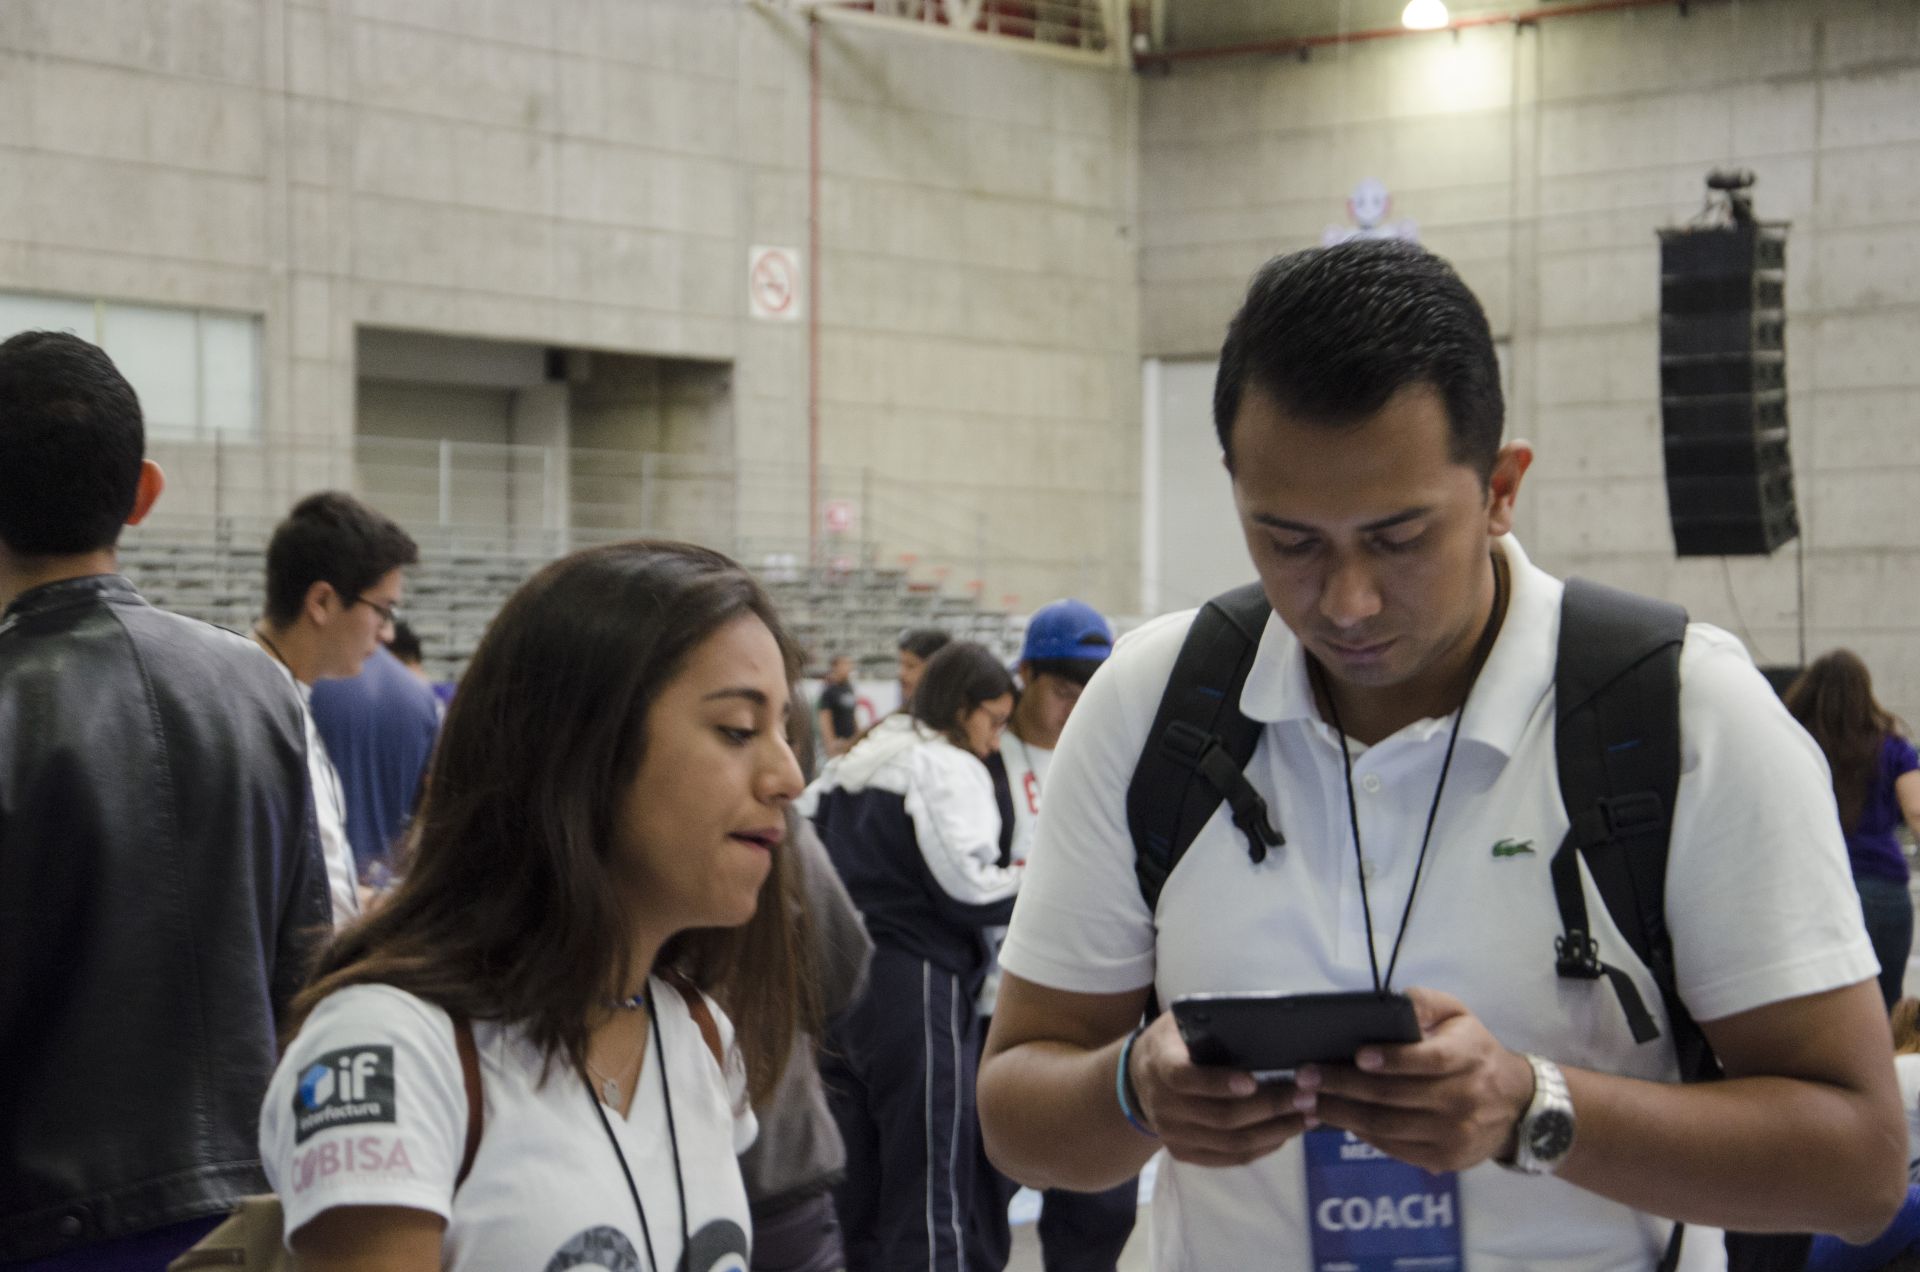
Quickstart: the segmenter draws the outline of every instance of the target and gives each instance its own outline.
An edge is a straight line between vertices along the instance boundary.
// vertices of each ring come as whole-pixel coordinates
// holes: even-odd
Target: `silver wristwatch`
[[[1554,1173],[1564,1161],[1574,1143],[1576,1120],[1570,1093],[1560,1068],[1551,1061],[1536,1055],[1526,1054],[1534,1076],[1534,1097],[1516,1126],[1516,1146],[1513,1161],[1500,1163],[1520,1173],[1539,1175]]]

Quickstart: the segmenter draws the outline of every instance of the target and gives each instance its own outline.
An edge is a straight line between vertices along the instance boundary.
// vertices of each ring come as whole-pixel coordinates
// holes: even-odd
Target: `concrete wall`
[[[373,327],[735,365],[726,453],[791,472],[807,455],[805,326],[750,321],[744,280],[750,244],[807,245],[808,38],[805,23],[775,10],[715,0],[10,0],[0,6],[0,288],[228,309],[265,315],[265,447],[243,467],[267,488],[235,501],[272,509],[343,472],[342,449],[355,430],[356,330]],[[1017,550],[999,562],[994,591],[1052,593],[1070,529],[1076,588],[1111,606],[1131,600],[1138,296],[1132,254],[1134,84],[1127,72],[834,24],[824,30],[822,443],[827,459],[886,488],[895,480],[949,486]],[[921,552],[980,554],[978,527],[904,517]],[[786,482],[754,502],[788,540],[806,538],[805,482]],[[910,484],[892,502],[911,510],[933,498]]]
[[[1657,409],[1657,226],[1681,223],[1700,207],[1705,170],[1730,163],[1754,169],[1761,215],[1790,220],[1788,318],[1790,408],[1804,538],[1809,654],[1844,643],[1866,656],[1891,707],[1920,718],[1920,520],[1907,513],[1920,475],[1913,421],[1920,393],[1920,115],[1920,7],[1872,0],[1747,0],[1555,20],[1317,52],[1313,60],[1196,64],[1144,83],[1142,116],[1143,347],[1148,355],[1211,356],[1249,274],[1268,254],[1316,243],[1325,225],[1345,221],[1344,197],[1361,177],[1381,178],[1430,246],[1454,259],[1512,352],[1511,431],[1539,448],[1519,527],[1534,556],[1556,572],[1576,572],[1673,598],[1744,637],[1761,661],[1796,661],[1799,575],[1793,547],[1771,559],[1675,560],[1667,518]]]
[[[823,446],[836,494],[860,499],[859,468],[874,471],[866,523],[891,548],[952,560],[961,573],[984,577],[991,602],[1011,593],[1028,609],[1071,591],[1106,607],[1131,607],[1137,586],[1139,378],[1134,234],[1136,83],[1124,72],[940,40],[829,24],[822,31]]]

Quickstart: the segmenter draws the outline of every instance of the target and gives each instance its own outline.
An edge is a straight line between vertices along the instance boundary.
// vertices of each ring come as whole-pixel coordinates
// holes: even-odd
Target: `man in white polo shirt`
[[[1852,896],[1824,764],[1731,636],[1695,623],[1679,657],[1681,765],[1664,887],[1680,998],[1726,1069],[1727,1081],[1683,1085],[1658,989],[1585,879],[1600,960],[1630,977],[1663,1026],[1658,1042],[1638,1043],[1609,981],[1560,980],[1553,945],[1563,930],[1548,862],[1569,828],[1556,771],[1554,681],[1562,583],[1532,565],[1508,531],[1531,448],[1505,443],[1498,369],[1484,313],[1448,265],[1408,244],[1364,242],[1279,257],[1258,273],[1223,347],[1214,414],[1252,560],[1273,610],[1237,705],[1260,729],[1247,774],[1286,841],[1257,853],[1223,808],[1199,832],[1150,910],[1137,881],[1125,796],[1193,615],[1162,618],[1124,640],[1069,719],[1049,776],[1046,812],[1003,956],[1005,975],[980,1077],[980,1115],[991,1156],[1006,1173],[1036,1187],[1108,1188],[1166,1149],[1153,1209],[1156,1269],[1282,1268],[1596,1272],[1660,1267],[1673,1224],[1687,1224],[1676,1266],[1706,1272],[1728,1266],[1718,1229],[1875,1236],[1904,1195],[1904,1133],[1872,953]],[[1304,1066],[1290,1083],[1193,1063],[1169,1012],[1137,1028],[1148,1003],[1206,991],[1362,991],[1383,987],[1411,994],[1423,1029],[1418,1044],[1362,1047],[1352,1064]],[[1343,1203],[1315,1205],[1334,1169],[1364,1172]]]

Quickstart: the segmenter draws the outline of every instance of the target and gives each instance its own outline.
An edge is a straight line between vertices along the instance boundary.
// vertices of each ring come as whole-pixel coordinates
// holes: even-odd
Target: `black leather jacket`
[[[310,942],[329,925],[330,908],[313,813],[300,702],[277,668],[242,636],[153,608],[120,576],[93,576],[41,586],[19,597],[0,621],[0,1261],[56,1253],[217,1212],[247,1192],[264,1191],[256,1141],[259,1106],[277,1057],[277,1014],[299,985]]]

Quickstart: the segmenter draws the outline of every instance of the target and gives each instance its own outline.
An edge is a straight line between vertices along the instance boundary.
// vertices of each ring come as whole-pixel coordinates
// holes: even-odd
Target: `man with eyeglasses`
[[[403,591],[403,568],[418,561],[417,544],[395,522],[342,492],[320,492],[300,500],[273,533],[266,554],[266,609],[252,637],[294,683],[306,707],[306,726],[316,810],[336,925],[359,914],[361,907],[355,856],[347,833],[345,789],[310,711],[315,681],[357,676],[385,637],[391,637]]]

